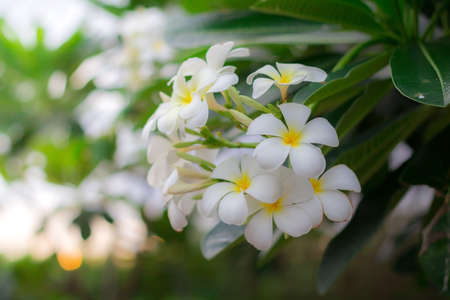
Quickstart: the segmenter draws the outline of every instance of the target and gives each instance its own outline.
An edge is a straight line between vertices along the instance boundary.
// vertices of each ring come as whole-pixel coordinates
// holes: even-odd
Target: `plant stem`
[[[378,43],[387,42],[388,40],[384,38],[381,38],[377,39],[372,39],[359,44],[355,46],[351,49],[340,59],[332,70],[332,72],[338,71],[339,70],[343,68],[357,56],[361,51],[370,46]]]

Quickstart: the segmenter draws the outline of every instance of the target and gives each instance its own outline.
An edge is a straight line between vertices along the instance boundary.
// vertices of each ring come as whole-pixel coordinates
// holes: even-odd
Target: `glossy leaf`
[[[201,244],[201,250],[204,257],[209,260],[215,257],[221,252],[239,240],[243,235],[245,228],[245,226],[230,225],[220,222],[211,230],[207,234]]]
[[[357,145],[343,151],[334,162],[334,164],[345,164],[355,172],[362,184],[366,183],[375,172],[386,162],[391,151],[398,143],[406,139],[427,118],[430,113],[429,107],[420,107],[401,116]]]
[[[392,88],[392,84],[390,79],[386,80],[373,82],[368,85],[367,89],[364,94],[357,98],[354,102],[341,118],[338,123],[336,129],[339,138],[343,137],[346,133],[357,125],[373,108]]]
[[[317,21],[333,24],[338,24],[346,28],[359,30],[365,32],[379,34],[383,32],[381,26],[375,21],[375,17],[371,10],[361,1],[357,0],[317,0],[313,1],[309,0],[261,0],[252,7],[256,10],[273,14],[277,14],[294,17],[302,19]]]
[[[355,43],[363,41],[367,39],[366,35],[356,32],[343,31],[336,27],[314,22],[252,12],[243,12],[223,13],[212,13],[199,15],[187,18],[174,23],[167,31],[166,35],[169,43],[176,47],[183,48],[192,48],[232,40],[239,44],[324,44],[347,43]]]
[[[409,98],[418,102],[429,105],[444,107],[450,103],[450,37],[439,41],[427,44],[418,43],[402,46],[396,49],[392,56],[390,63],[392,71],[392,76],[395,87],[404,95]]]
[[[331,240],[326,249],[319,269],[317,284],[318,293],[324,294],[346,268],[350,260],[356,255],[373,236],[381,225],[384,219],[402,197],[406,191],[406,187],[402,186],[398,181],[399,172],[394,172],[389,175],[376,187],[366,192],[353,217],[347,226],[335,237]]]
[[[309,104],[319,105],[325,99],[342,91],[368,78],[381,69],[389,62],[390,52],[385,52],[381,54],[365,61],[329,74],[324,83],[310,83],[296,94],[294,98],[294,102]]]

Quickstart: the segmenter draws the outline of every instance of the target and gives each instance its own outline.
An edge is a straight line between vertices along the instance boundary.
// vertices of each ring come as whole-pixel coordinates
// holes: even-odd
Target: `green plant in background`
[[[351,259],[370,239],[410,185],[427,184],[435,188],[436,197],[428,215],[423,221],[422,249],[418,255],[421,266],[430,279],[441,291],[448,292],[448,220],[445,216],[448,212],[450,166],[445,144],[449,137],[448,128],[450,117],[447,106],[450,100],[450,56],[449,1],[391,1],[387,0],[359,1],[335,0],[302,1],[286,0],[263,0],[249,3],[221,2],[220,7],[244,9],[248,4],[252,11],[222,12],[191,17],[168,30],[168,38],[175,46],[187,48],[199,47],[213,42],[232,40],[245,45],[302,45],[301,55],[297,57],[285,54],[276,55],[281,62],[295,62],[308,64],[314,60],[327,69],[328,61],[337,58],[332,45],[343,44],[356,44],[336,60],[324,83],[307,83],[297,90],[290,90],[289,97],[294,102],[304,104],[311,108],[313,114],[325,114],[336,128],[339,138],[343,140],[343,147],[334,151],[323,147],[329,165],[345,164],[354,170],[363,185],[363,198],[350,223],[328,245],[320,267],[317,286],[321,293],[326,292]],[[210,259],[239,241],[244,228],[220,223],[206,236],[202,245],[204,256]],[[386,168],[388,156],[398,142],[409,140],[416,152],[399,170],[391,171]],[[201,1],[186,5],[193,12],[203,12],[217,7]],[[374,117],[374,107],[387,106],[396,111],[382,117]],[[380,79],[376,74],[389,65],[391,72],[391,79]],[[265,262],[285,242],[282,238],[273,249],[260,258]],[[254,108],[270,112],[275,107],[270,104],[263,108],[247,103]],[[274,102],[275,98],[263,97],[262,103]],[[393,85],[404,97],[392,92]],[[428,237],[437,225],[436,232],[433,238]],[[428,150],[434,153],[427,156]]]

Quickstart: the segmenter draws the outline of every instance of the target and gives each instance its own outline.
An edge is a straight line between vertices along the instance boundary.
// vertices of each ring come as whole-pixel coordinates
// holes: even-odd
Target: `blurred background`
[[[231,299],[312,299],[316,298],[355,299],[440,299],[438,292],[428,286],[413,257],[417,250],[406,241],[420,229],[419,220],[427,211],[434,192],[425,186],[413,187],[376,236],[353,261],[334,287],[324,296],[318,296],[315,281],[322,254],[329,240],[346,225],[325,224],[305,237],[293,240],[263,266],[258,261],[258,252],[247,244],[242,244],[210,261],[204,260],[199,248],[201,238],[215,223],[194,214],[189,228],[182,233],[174,232],[170,227],[159,193],[147,185],[146,176],[149,166],[146,160],[146,145],[140,130],[159,103],[158,91],[168,92],[167,81],[175,73],[180,62],[193,55],[204,55],[209,44],[227,40],[228,35],[204,32],[193,47],[183,47],[183,42],[196,37],[178,35],[168,39],[165,32],[183,24],[190,16],[212,10],[243,9],[252,1],[88,0],[1,0],[0,5],[0,299]],[[237,61],[241,79],[262,64],[300,59],[329,70],[345,47],[282,45],[257,45],[251,45],[252,61]],[[407,144],[399,144],[391,155],[390,165],[399,164],[412,154]],[[329,53],[318,60],[314,55]]]

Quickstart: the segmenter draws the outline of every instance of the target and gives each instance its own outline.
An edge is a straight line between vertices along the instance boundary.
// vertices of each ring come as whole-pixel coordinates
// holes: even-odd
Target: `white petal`
[[[326,165],[325,159],[320,149],[312,145],[308,144],[301,143],[300,146],[291,148],[290,155],[289,154],[291,164],[293,169],[296,174],[304,176],[309,178],[316,177],[321,174],[324,170]]]
[[[326,119],[322,118],[315,118],[307,123],[304,128],[302,136],[302,142],[320,144],[335,147],[339,145],[339,142],[336,131],[332,126]]]
[[[273,79],[274,80],[279,81],[280,79],[281,78],[279,73],[273,66],[269,65],[266,65],[264,66],[252,73],[247,77],[247,84],[252,84],[253,80],[256,75],[261,74],[265,75]]]
[[[345,165],[341,164],[333,167],[328,170],[322,175],[321,180],[323,189],[328,190],[328,189],[333,190],[339,189],[340,190],[345,190],[357,192],[361,192],[361,187],[358,179],[355,173],[349,168]]]
[[[166,159],[163,157],[155,161],[152,165],[148,173],[147,178],[149,185],[155,188],[162,188],[165,182],[171,171]]]
[[[239,79],[237,75],[233,73],[225,73],[221,75],[217,78],[217,79],[213,86],[209,88],[207,92],[212,93],[217,92],[221,92],[238,83]]]
[[[281,181],[283,185],[283,193],[284,203],[288,204],[301,203],[306,202],[311,200],[314,196],[313,191],[311,184],[307,178],[303,176],[295,174],[292,170],[284,167],[282,167],[280,171],[281,175]]]
[[[220,202],[218,211],[219,217],[224,223],[229,224],[236,225],[240,225],[244,224],[248,215],[248,209],[245,197],[242,193],[231,192],[226,195]]]
[[[186,105],[181,109],[179,114],[181,118],[185,119],[185,120],[193,117],[198,113],[201,103],[201,99],[199,95],[198,94],[194,94],[191,102],[187,105]]]
[[[269,138],[265,140],[258,144],[253,153],[254,156],[262,168],[271,170],[277,168],[283,164],[287,157],[290,151],[290,147],[285,145],[280,138],[276,137],[272,137],[274,138]]]
[[[250,155],[246,154],[241,157],[241,172],[246,174],[251,178],[255,176],[264,172],[264,171],[259,165],[255,158]]]
[[[246,57],[250,55],[250,52],[248,48],[235,48],[237,49],[233,49],[229,54],[228,57]]]
[[[218,71],[210,67],[205,67],[207,68],[204,68],[199,72],[193,76],[191,80],[192,81],[191,85],[196,87],[196,91],[202,91],[206,89],[212,85],[217,79],[219,74]]]
[[[305,80],[304,78],[305,81],[314,82],[321,82],[325,81],[327,77],[327,73],[324,71],[316,67],[305,66],[303,65],[299,70],[300,72],[304,72],[307,74]]]
[[[158,135],[151,135],[149,143],[147,153],[147,159],[149,163],[154,163],[158,158],[167,156],[168,151],[174,148],[173,147],[171,143],[168,139],[167,139]]]
[[[206,54],[206,58],[208,65],[218,69],[222,67],[224,64],[234,44],[233,42],[225,42],[225,43],[213,45],[214,46],[210,47]]]
[[[193,57],[195,58],[190,58],[183,62],[179,69],[177,76],[191,76],[197,73],[202,69],[206,67],[207,65],[205,61],[199,58]]]
[[[311,230],[312,226],[311,221],[309,217],[304,210],[297,205],[288,206],[282,207],[282,209],[274,214],[274,220],[279,230],[293,237],[298,237],[307,233]]]
[[[351,203],[347,196],[343,193],[339,191],[333,191],[330,190],[321,192],[317,195],[321,201],[323,206],[324,212],[328,219],[333,221],[338,222],[349,220],[352,214],[353,210]]]
[[[178,172],[176,169],[172,171],[165,181],[163,186],[162,191],[165,194],[167,194],[169,188],[175,184],[178,181],[179,177]]]
[[[258,98],[260,97],[267,92],[274,83],[275,82],[271,79],[265,78],[258,78],[254,80],[253,84],[253,88],[252,97],[254,98]]]
[[[302,130],[311,112],[309,108],[304,105],[295,103],[286,103],[279,105],[279,106],[287,125],[289,129],[295,129],[299,131]]]
[[[307,214],[309,217],[313,228],[317,227],[318,226],[322,223],[323,217],[323,210],[320,199],[319,199],[315,196],[313,196],[312,200],[308,201],[298,204]]]
[[[158,120],[157,125],[158,129],[162,132],[168,135],[169,135],[174,132],[175,129],[177,125],[178,119],[178,112],[176,109],[172,109],[172,110],[168,112]]]
[[[280,63],[276,62],[276,66],[280,73],[281,74],[290,75],[294,75],[294,73],[300,69],[303,65],[299,64],[287,63]]]
[[[287,131],[286,127],[281,121],[271,114],[262,114],[250,123],[247,132],[248,135],[265,135],[280,136]]]
[[[226,182],[221,182],[208,187],[205,191],[202,200],[199,201],[199,208],[202,213],[207,216],[210,216],[214,210],[217,204],[225,195],[233,190],[234,184]]]
[[[248,223],[245,230],[245,236],[246,240],[256,248],[260,250],[268,250],[272,244],[273,235],[272,222],[272,215],[268,214],[264,211],[260,211],[251,218]]]
[[[234,66],[225,66],[220,69],[219,69],[218,73],[220,74],[229,73],[235,73],[235,72],[237,68]]]
[[[173,229],[179,232],[182,231],[184,227],[188,224],[187,220],[185,216],[179,209],[174,202],[175,201],[171,201],[168,208],[168,215],[170,223]]]
[[[209,112],[208,105],[206,101],[201,101],[199,108],[195,116],[187,120],[187,127],[191,128],[192,129],[203,127],[207,123]]]
[[[264,174],[255,176],[251,179],[251,183],[249,187],[245,192],[252,196],[256,199],[262,202],[268,203],[272,203],[276,201],[279,197],[281,193],[281,189],[279,179],[278,177],[270,174]]]
[[[185,215],[189,215],[193,210],[196,203],[196,200],[193,200],[192,197],[192,193],[188,193],[190,194],[186,194],[178,201],[178,205],[177,205],[181,212]]]
[[[211,178],[221,179],[230,181],[234,181],[235,180],[241,176],[240,164],[238,159],[234,157],[233,157],[224,161],[217,166],[213,171],[211,175]]]

